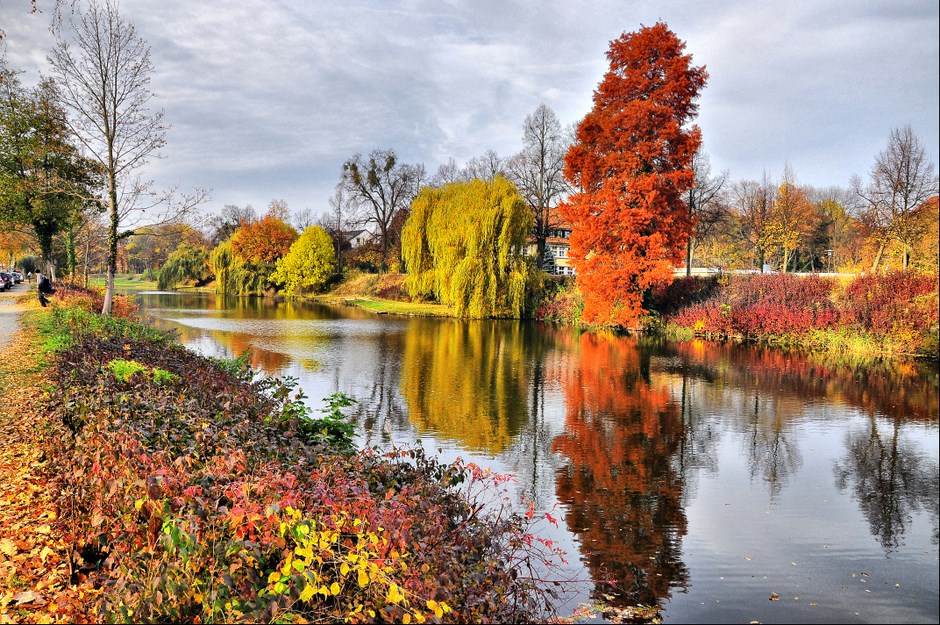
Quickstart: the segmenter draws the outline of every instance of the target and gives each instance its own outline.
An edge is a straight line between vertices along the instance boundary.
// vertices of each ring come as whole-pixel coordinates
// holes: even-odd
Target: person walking
[[[41,272],[37,272],[37,287],[40,304],[45,308],[48,304],[47,296],[55,292],[55,290],[52,286],[48,278]]]

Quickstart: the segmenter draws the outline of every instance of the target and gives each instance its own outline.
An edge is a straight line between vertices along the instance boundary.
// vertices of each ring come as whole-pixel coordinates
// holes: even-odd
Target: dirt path
[[[86,611],[95,590],[70,583],[69,556],[70,549],[57,522],[58,512],[53,477],[55,468],[47,466],[42,444],[45,414],[42,408],[41,374],[35,368],[38,346],[35,335],[23,326],[21,319],[23,312],[38,306],[38,300],[16,301],[30,290],[30,285],[20,284],[10,292],[0,293],[0,623],[90,622],[94,619]]]

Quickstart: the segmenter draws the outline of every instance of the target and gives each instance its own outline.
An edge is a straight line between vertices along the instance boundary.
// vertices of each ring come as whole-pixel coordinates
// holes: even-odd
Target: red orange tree
[[[295,229],[280,218],[270,213],[259,220],[254,222],[242,224],[232,237],[232,248],[235,254],[244,261],[260,263],[273,263],[287,254],[298,235]]]
[[[579,190],[560,206],[563,217],[573,225],[570,252],[585,302],[584,321],[630,326],[642,312],[642,294],[652,285],[670,277],[673,264],[679,261],[693,225],[681,196],[691,185],[695,176],[689,164],[701,141],[698,126],[687,126],[697,112],[696,98],[708,79],[704,67],[692,67],[690,55],[684,54],[685,45],[663,22],[614,39],[607,54],[611,66],[593,95],[594,107],[579,124],[575,140],[566,157],[565,177]]]

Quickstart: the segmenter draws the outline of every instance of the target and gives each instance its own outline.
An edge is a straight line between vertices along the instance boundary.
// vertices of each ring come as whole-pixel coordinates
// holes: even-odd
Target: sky
[[[424,164],[429,176],[451,157],[460,165],[490,149],[505,158],[521,149],[523,119],[544,102],[565,125],[576,123],[591,109],[593,92],[607,69],[606,52],[612,39],[662,20],[684,41],[695,65],[705,65],[710,77],[700,97],[698,120],[713,171],[728,170],[732,180],[770,178],[777,181],[788,163],[799,184],[848,186],[853,175],[866,176],[893,129],[910,124],[935,166],[938,161],[940,3],[935,0],[710,0],[592,1],[546,0],[274,1],[123,0],[119,9],[151,46],[153,102],[170,126],[161,159],[151,161],[144,174],[159,186],[212,190],[205,211],[216,212],[226,204],[251,205],[261,214],[273,198],[286,200],[291,211],[326,212],[344,161],[355,155],[392,147],[403,162]],[[51,0],[36,0],[40,11],[32,14],[29,0],[0,0],[0,26],[7,63],[30,85],[49,72]]]

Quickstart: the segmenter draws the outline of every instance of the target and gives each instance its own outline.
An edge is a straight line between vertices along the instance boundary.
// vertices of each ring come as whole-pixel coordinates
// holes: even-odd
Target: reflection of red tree
[[[269,375],[275,375],[290,363],[291,359],[286,355],[281,353],[258,348],[251,345],[252,335],[242,333],[227,332],[218,334],[216,340],[223,344],[228,343],[229,348],[234,356],[240,355],[247,349],[249,353],[249,363],[253,369],[260,369]]]
[[[567,353],[580,355],[578,361],[558,368],[567,401],[566,433],[556,438],[552,449],[565,455],[570,462],[556,475],[557,497],[570,508],[565,518],[569,528],[581,538],[585,560],[595,582],[611,581],[616,592],[601,584],[597,592],[616,594],[618,603],[651,605],[668,595],[670,586],[683,585],[688,573],[680,559],[680,540],[686,531],[686,520],[681,503],[682,482],[672,463],[683,435],[681,415],[665,384],[654,387],[643,375],[644,367],[634,339],[589,333],[580,336],[580,345]]]

